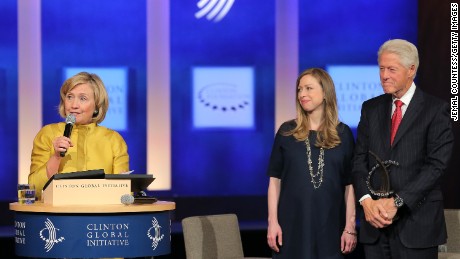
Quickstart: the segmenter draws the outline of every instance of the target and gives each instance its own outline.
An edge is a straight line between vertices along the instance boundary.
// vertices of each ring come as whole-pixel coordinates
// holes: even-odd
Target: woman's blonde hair
[[[298,88],[302,77],[309,75],[313,76],[318,81],[322,88],[324,93],[323,109],[324,120],[318,131],[317,138],[315,146],[326,148],[331,148],[335,147],[341,143],[337,130],[337,127],[339,123],[338,117],[337,102],[334,84],[331,77],[325,70],[318,68],[311,68],[302,72],[298,77],[296,83],[296,111],[297,115],[296,122],[296,127],[285,134],[288,135],[293,135],[298,141],[305,141],[309,135],[310,127],[310,123],[308,114],[302,107],[298,99]]]
[[[92,89],[94,93],[95,107],[95,113],[93,116],[92,121],[98,124],[102,122],[106,115],[108,109],[109,103],[108,95],[105,87],[102,81],[98,75],[85,72],[80,72],[66,80],[61,87],[60,92],[60,96],[59,113],[61,117],[66,118],[65,108],[64,104],[67,93],[77,86],[81,84],[88,84]]]

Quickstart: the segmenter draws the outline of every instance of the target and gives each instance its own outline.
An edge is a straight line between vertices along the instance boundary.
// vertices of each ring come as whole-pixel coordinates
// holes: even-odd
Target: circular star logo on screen
[[[250,104],[246,95],[238,91],[238,87],[234,85],[220,83],[222,84],[216,84],[205,86],[198,92],[198,96],[199,102],[203,104],[206,107],[212,110],[225,112],[230,111],[237,111],[243,109]]]

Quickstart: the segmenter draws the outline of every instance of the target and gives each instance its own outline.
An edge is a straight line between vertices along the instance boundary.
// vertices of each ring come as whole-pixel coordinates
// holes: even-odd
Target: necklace
[[[318,160],[318,171],[315,173],[312,166],[311,154],[311,150],[310,143],[308,137],[307,137],[305,141],[307,153],[308,165],[309,172],[312,180],[311,181],[315,189],[319,188],[321,186],[323,179],[324,158],[324,148],[320,147],[320,152]]]

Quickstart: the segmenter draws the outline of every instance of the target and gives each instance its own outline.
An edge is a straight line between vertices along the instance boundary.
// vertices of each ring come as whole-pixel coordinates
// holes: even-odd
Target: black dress
[[[302,141],[298,141],[292,136],[284,136],[280,132],[287,132],[295,127],[297,123],[293,120],[284,123],[277,132],[272,151],[268,171],[269,176],[281,179],[281,187],[278,206],[278,219],[282,230],[283,244],[279,253],[273,253],[273,258],[296,259],[310,259],[343,258],[340,248],[340,240],[345,224],[345,209],[344,196],[345,186],[351,183],[351,166],[354,144],[354,140],[351,130],[346,124],[340,123],[337,128],[342,143],[334,148],[324,150],[323,182],[318,189],[314,188],[308,167],[307,160],[306,144]],[[311,147],[311,157],[314,173],[317,172],[320,149],[314,145],[316,141],[316,131],[310,131],[309,139]]]

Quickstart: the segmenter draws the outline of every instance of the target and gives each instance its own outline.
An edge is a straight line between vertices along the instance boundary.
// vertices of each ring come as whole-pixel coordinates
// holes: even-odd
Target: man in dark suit
[[[378,50],[378,61],[380,69],[380,79],[385,94],[371,99],[363,103],[353,164],[353,179],[356,195],[364,212],[360,227],[360,242],[364,244],[365,258],[405,258],[410,259],[437,258],[437,246],[446,242],[446,229],[443,211],[443,202],[440,181],[451,156],[453,145],[453,136],[448,104],[420,90],[413,82],[419,64],[417,49],[412,43],[399,39],[386,41]],[[381,167],[372,169],[377,163],[378,158],[382,162],[386,162],[392,193],[387,196],[378,192],[378,186],[383,184],[376,172],[382,173]],[[391,164],[395,161],[400,164]]]

